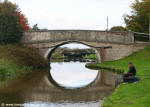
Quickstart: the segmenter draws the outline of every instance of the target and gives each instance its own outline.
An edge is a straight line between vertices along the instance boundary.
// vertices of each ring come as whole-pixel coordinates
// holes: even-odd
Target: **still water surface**
[[[60,63],[52,63],[50,64],[51,68],[50,72],[39,72],[33,73],[22,78],[17,81],[11,85],[0,91],[0,104],[5,105],[10,104],[14,104],[12,107],[15,107],[15,104],[23,104],[22,106],[27,107],[100,107],[103,102],[103,98],[109,96],[114,90],[117,84],[116,81],[116,77],[120,77],[118,75],[111,72],[101,72],[97,70],[90,70],[86,68],[85,67],[86,62],[62,62]],[[53,82],[51,82],[51,79],[55,81],[57,85],[53,84]],[[61,86],[61,87],[58,87],[58,85]],[[60,88],[62,87],[66,87],[64,88]]]
[[[98,71],[96,70],[92,70],[85,68],[86,63],[84,62],[63,62],[61,63],[51,63],[51,66],[52,68],[50,72],[54,80],[60,85],[66,87],[74,88],[83,87],[89,84],[95,80],[98,74]]]

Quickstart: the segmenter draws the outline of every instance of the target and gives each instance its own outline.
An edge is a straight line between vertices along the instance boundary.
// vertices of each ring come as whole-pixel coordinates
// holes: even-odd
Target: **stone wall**
[[[133,52],[136,52],[149,46],[150,46],[150,42],[135,42],[134,45]]]
[[[110,49],[106,49],[105,52],[105,61],[111,61],[120,59],[125,57],[128,56],[133,53],[133,45],[120,45],[112,44],[112,48]]]
[[[22,42],[25,43],[30,43],[47,42],[56,42],[68,40],[73,40],[89,42],[96,42],[117,43],[126,44],[130,44],[134,42],[134,37],[132,32],[112,32],[100,31],[78,30],[53,30],[51,31],[34,31],[24,32]]]

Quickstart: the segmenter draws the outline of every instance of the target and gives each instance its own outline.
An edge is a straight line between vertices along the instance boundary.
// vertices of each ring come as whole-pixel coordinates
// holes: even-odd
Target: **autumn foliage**
[[[30,30],[30,28],[28,24],[28,20],[27,19],[21,11],[18,12],[19,16],[21,25],[22,26],[24,30]]]

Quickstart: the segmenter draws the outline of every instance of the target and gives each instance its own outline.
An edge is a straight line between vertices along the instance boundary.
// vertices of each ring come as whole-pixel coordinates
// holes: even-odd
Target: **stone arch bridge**
[[[23,33],[22,43],[26,45],[29,45],[40,49],[41,53],[45,58],[49,58],[53,51],[58,47],[65,44],[72,43],[79,43],[92,47],[96,52],[99,58],[99,61],[107,61],[116,60],[124,57],[129,55],[135,51],[139,49],[140,48],[135,48],[134,38],[134,34],[131,32],[109,32],[105,31],[87,30],[49,30],[47,31],[28,31]]]

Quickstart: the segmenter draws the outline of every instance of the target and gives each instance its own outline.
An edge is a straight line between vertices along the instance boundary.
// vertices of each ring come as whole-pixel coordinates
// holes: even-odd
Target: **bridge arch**
[[[46,59],[50,59],[51,56],[56,49],[61,46],[66,44],[75,43],[82,44],[92,48],[92,50],[93,48],[95,52],[98,57],[98,60],[100,63],[101,57],[99,50],[99,47],[96,47],[85,42],[77,41],[65,41],[60,43],[59,43],[56,45],[50,48],[46,51],[44,56]]]
[[[23,36],[21,42],[25,45],[33,46],[34,47],[39,49],[41,53],[42,56],[47,59],[51,54],[51,52],[55,50],[55,48],[62,45],[66,43],[66,44],[70,42],[75,42],[87,45],[95,46],[97,46],[93,49],[95,49],[100,61],[110,61],[117,60],[121,58],[125,57],[129,55],[139,49],[133,48],[136,47],[134,41],[134,33],[132,32],[115,32],[105,31],[87,30],[49,30],[47,31],[29,31],[23,32]]]

